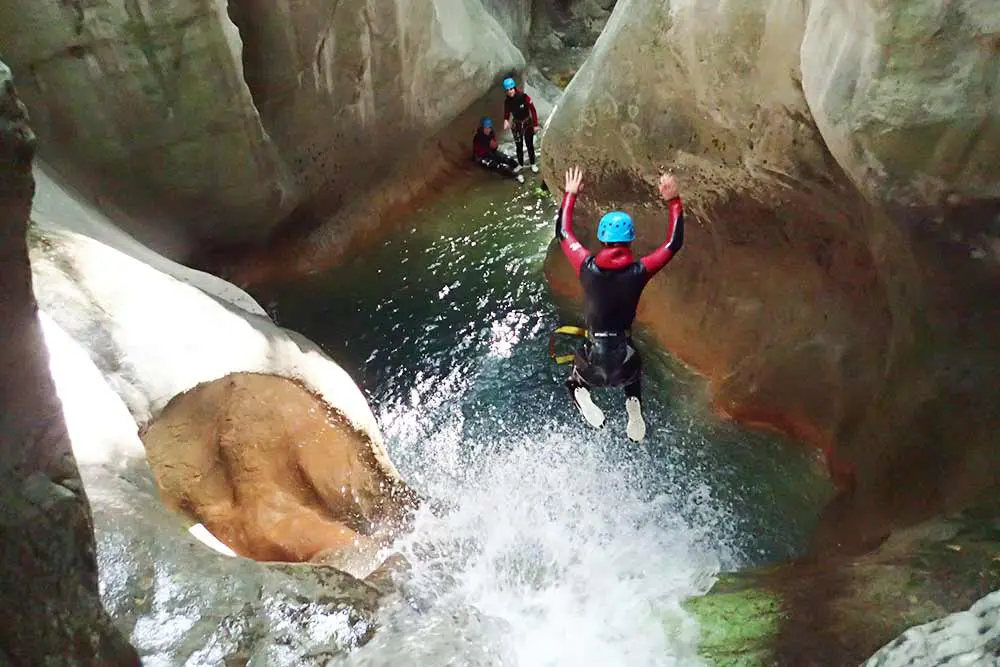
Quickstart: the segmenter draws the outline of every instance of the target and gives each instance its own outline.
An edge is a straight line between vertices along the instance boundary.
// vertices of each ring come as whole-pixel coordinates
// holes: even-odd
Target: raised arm
[[[676,196],[669,201],[669,224],[667,237],[663,244],[651,253],[645,256],[640,260],[645,269],[652,275],[661,270],[679,252],[683,245],[684,222],[683,215],[683,206],[680,197]]]
[[[574,167],[567,171],[565,192],[561,206],[556,219],[556,229],[555,233],[560,242],[560,247],[573,267],[575,274],[579,275],[583,263],[591,253],[578,241],[573,232],[572,225],[572,216],[576,198],[582,179],[582,171]]]

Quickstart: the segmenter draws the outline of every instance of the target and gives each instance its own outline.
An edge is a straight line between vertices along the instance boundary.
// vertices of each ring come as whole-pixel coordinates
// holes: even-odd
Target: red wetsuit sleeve
[[[560,241],[561,248],[573,267],[575,274],[579,275],[582,265],[590,253],[576,238],[572,229],[572,214],[575,203],[576,195],[572,193],[566,193],[557,216],[556,236]]]
[[[537,112],[535,107],[529,95],[525,94],[525,98],[529,108],[532,120],[532,127],[539,127]]]
[[[683,215],[683,206],[680,197],[676,197],[669,202],[669,209],[670,223],[667,238],[663,244],[651,253],[640,260],[643,266],[652,276],[662,269],[679,251],[683,245],[684,222]]]

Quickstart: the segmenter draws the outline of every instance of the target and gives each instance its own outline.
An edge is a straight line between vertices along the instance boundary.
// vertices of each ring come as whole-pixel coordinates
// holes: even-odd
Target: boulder
[[[363,576],[379,565],[373,561],[378,544],[365,535],[387,539],[416,499],[387,457],[374,416],[364,397],[348,375],[307,340],[223,299],[230,295],[213,280],[208,283],[219,296],[215,297],[84,235],[58,228],[53,220],[31,230],[32,271],[42,311],[84,349],[145,434],[151,461],[169,506],[184,511],[237,553],[262,559],[304,560],[323,552],[325,560]],[[214,419],[235,419],[236,429],[220,439]],[[220,446],[234,457],[229,468],[215,466]],[[303,524],[318,529],[308,544],[297,542]],[[267,375],[231,375],[247,372]]]
[[[133,419],[121,398],[112,390],[86,350],[44,313],[40,315],[53,380],[65,413],[69,436],[93,510],[102,600],[120,630],[129,637],[145,664],[224,664],[242,659],[269,665],[299,664],[319,665],[370,637],[378,594],[375,589],[341,571],[329,567],[257,562],[239,557],[216,541],[200,524],[185,526],[185,517],[169,510],[155,483]]]
[[[250,296],[219,279],[179,266],[149,251],[43,175],[30,240],[35,287],[45,305],[39,314],[51,374],[83,485],[92,502],[101,598],[118,629],[128,637],[146,664],[255,662],[264,665],[319,665],[370,638],[380,591],[330,564],[362,574],[375,569],[369,538],[354,528],[376,531],[365,510],[405,510],[413,498],[382,449],[381,437],[364,397],[346,374],[308,341],[271,323]],[[196,443],[170,438],[170,430],[193,434],[189,410],[234,415],[243,424],[225,439],[234,458],[272,473],[248,476],[257,486],[235,485],[229,489],[255,508],[268,509],[271,498],[252,494],[285,494],[284,523],[317,528],[310,518],[336,513],[354,540],[331,542],[312,536],[324,550],[315,558],[324,565],[258,562],[240,556],[206,528],[206,524],[241,550],[246,545],[212,522],[212,495],[185,492],[209,486],[183,474],[216,473],[197,466],[198,444],[218,445],[218,440]],[[251,451],[271,435],[291,434],[313,448],[269,448],[277,465]],[[326,475],[339,469],[373,485],[348,491],[323,487]],[[232,381],[243,385],[242,401],[214,403],[203,396]],[[285,484],[293,477],[315,480],[313,495],[296,507],[305,487]],[[142,424],[157,475],[147,465],[147,450],[138,436]],[[86,231],[122,249],[118,250],[60,224]],[[260,525],[245,520],[240,526],[261,535]],[[385,591],[383,567],[372,573]],[[269,557],[277,554],[248,550],[252,556]],[[244,368],[266,374],[234,373]]]
[[[36,141],[24,106],[17,97],[10,69],[0,62],[0,283],[4,292],[0,302],[0,378],[0,500],[0,599],[9,610],[0,628],[0,663],[44,665],[138,665],[137,655],[111,623],[98,597],[98,576],[91,511],[71,447],[56,388],[48,371],[48,360],[32,292],[30,266],[24,242],[34,187],[30,169]]]
[[[640,253],[663,241],[667,215],[653,188],[659,172],[672,169],[682,186],[688,227],[684,252],[647,288],[638,316],[668,348],[712,379],[715,405],[721,413],[780,430],[820,447],[844,491],[825,515],[815,543],[819,550],[858,550],[874,545],[895,526],[961,507],[1000,479],[992,434],[1000,424],[1000,354],[994,344],[1000,329],[994,297],[1000,282],[1000,256],[993,253],[1000,203],[983,183],[995,182],[995,165],[982,161],[978,141],[988,144],[995,112],[986,112],[982,99],[998,100],[980,76],[997,57],[977,50],[991,10],[935,15],[920,3],[888,2],[880,12],[897,20],[865,21],[859,8],[849,23],[842,8],[868,5],[830,0],[802,5],[784,3],[621,0],[587,62],[570,84],[546,130],[543,174],[550,185],[559,185],[566,166],[579,163],[588,171],[577,219],[581,240],[593,244],[599,212],[624,207],[637,221]],[[919,123],[934,115],[947,127],[966,127],[974,116],[983,121],[984,134],[970,143],[961,172],[969,188],[940,205],[909,206],[897,183],[937,171],[897,153],[906,168],[868,188],[858,188],[857,162],[838,136],[858,137],[847,109],[861,110],[846,73],[859,61],[884,97],[869,100],[886,110],[895,89],[901,105],[915,110],[885,123]],[[911,59],[905,87],[893,89],[894,55],[916,53],[907,35],[922,35],[928,26],[941,26],[941,39],[923,42],[924,59]],[[580,296],[567,264],[553,248],[546,272],[559,293]],[[918,81],[946,81],[931,97],[943,101],[946,89],[966,96],[949,107],[942,102],[922,116]],[[952,54],[962,54],[962,68],[951,68]]]

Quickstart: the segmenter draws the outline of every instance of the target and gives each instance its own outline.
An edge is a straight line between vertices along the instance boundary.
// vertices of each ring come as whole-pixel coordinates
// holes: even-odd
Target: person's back
[[[634,226],[629,214],[618,211],[603,215],[598,230],[598,238],[604,247],[593,255],[577,240],[572,230],[572,212],[582,180],[582,171],[572,168],[567,172],[565,194],[557,219],[556,232],[561,248],[575,270],[584,293],[587,342],[574,358],[574,368],[566,384],[571,396],[588,423],[597,428],[604,426],[604,414],[592,401],[588,388],[603,386],[623,386],[626,394],[626,407],[629,417],[627,433],[632,440],[641,441],[645,435],[645,425],[641,413],[641,357],[632,344],[631,331],[642,292],[650,279],[670,261],[683,245],[683,207],[673,178],[665,175],[660,178],[660,194],[669,203],[670,223],[666,241],[652,253],[636,261],[630,249],[634,238]]]
[[[588,257],[578,274],[585,297],[585,317],[588,329],[595,331],[629,331],[635,318],[641,294],[648,280],[648,274],[639,262],[633,260],[621,267],[612,267],[597,261],[600,255]]]

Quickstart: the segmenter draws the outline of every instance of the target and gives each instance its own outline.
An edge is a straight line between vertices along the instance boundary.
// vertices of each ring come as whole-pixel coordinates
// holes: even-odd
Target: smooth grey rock
[[[233,659],[260,666],[325,665],[327,660],[368,639],[374,630],[374,613],[380,593],[375,589],[333,568],[306,564],[262,563],[215,553],[185,531],[179,519],[162,506],[145,462],[137,461],[114,473],[101,465],[82,469],[93,508],[102,600],[122,631],[128,634],[146,665],[229,664]]]

